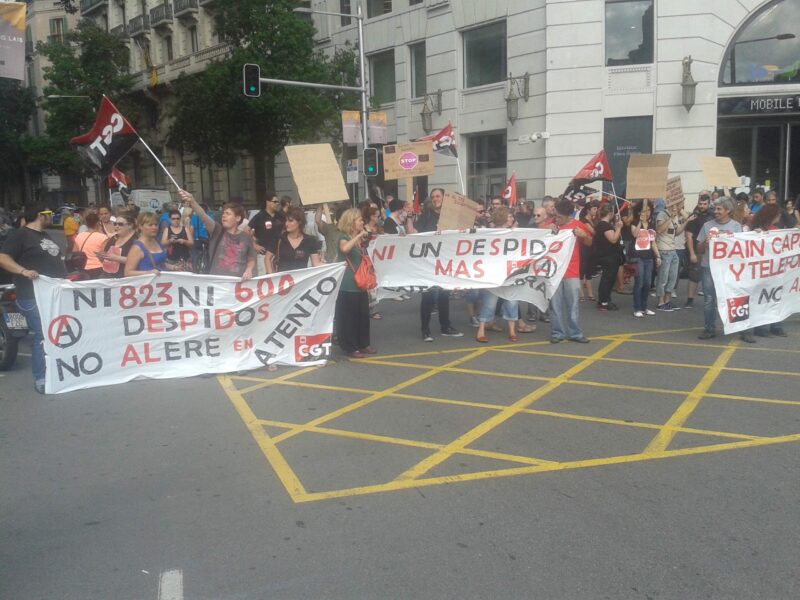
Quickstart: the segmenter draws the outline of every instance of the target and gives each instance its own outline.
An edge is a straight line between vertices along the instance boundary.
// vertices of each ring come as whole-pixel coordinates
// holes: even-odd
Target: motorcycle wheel
[[[0,319],[0,371],[8,370],[14,365],[18,350],[18,340],[9,329],[4,321]]]

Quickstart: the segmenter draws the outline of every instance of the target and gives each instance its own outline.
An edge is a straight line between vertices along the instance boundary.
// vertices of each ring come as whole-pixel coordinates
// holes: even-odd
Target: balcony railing
[[[173,15],[172,6],[168,4],[162,4],[150,10],[150,23],[152,27],[171,24],[173,20]]]
[[[212,5],[215,3],[215,0],[199,0],[199,6],[204,7]]]
[[[187,16],[198,12],[198,0],[174,0],[174,16],[176,17]]]
[[[128,26],[125,24],[121,24],[110,29],[109,33],[122,39],[126,41],[129,37]]]
[[[130,20],[128,26],[129,35],[133,37],[147,33],[150,31],[149,15],[138,15]]]
[[[85,16],[98,9],[102,7],[108,7],[108,0],[80,0],[80,11],[82,16]]]

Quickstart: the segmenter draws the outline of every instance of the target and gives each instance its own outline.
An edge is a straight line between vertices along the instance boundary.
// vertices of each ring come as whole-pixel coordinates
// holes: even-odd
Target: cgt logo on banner
[[[330,355],[335,302],[345,267],[342,263],[262,277],[244,282],[235,278],[181,273],[166,273],[128,278],[74,282],[43,277],[34,280],[34,290],[43,325],[47,357],[46,392],[59,393],[146,378],[158,379],[188,377],[206,373],[226,373],[274,364],[296,365],[323,364]]]
[[[737,233],[729,237],[717,237],[710,240],[709,247],[709,265],[717,294],[718,311],[726,334],[742,331],[756,326],[779,322],[800,310],[800,230],[778,230],[778,231]]]
[[[380,236],[370,244],[369,252],[374,264],[381,296],[387,297],[393,294],[424,291],[427,287],[436,286],[446,289],[491,288],[499,297],[530,302],[545,311],[567,268],[576,241],[572,229],[555,234],[545,229],[487,229],[470,232],[451,231],[414,234],[405,236],[387,235]]]

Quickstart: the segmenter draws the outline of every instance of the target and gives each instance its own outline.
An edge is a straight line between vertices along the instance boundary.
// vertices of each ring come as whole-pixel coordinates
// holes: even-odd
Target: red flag
[[[513,207],[517,203],[516,182],[516,177],[515,173],[513,173],[502,193],[502,198],[506,199],[509,207]]]
[[[438,132],[438,133],[420,138],[418,141],[433,141],[433,150],[434,152],[451,156],[457,157],[457,152],[454,135],[452,128],[452,124],[448,121],[448,125]]]
[[[612,175],[605,150],[600,150],[575,176],[571,182],[578,184],[584,184],[599,180],[612,181]]]
[[[414,191],[413,210],[413,215],[419,215],[421,212],[420,200],[419,195],[419,190],[417,186]]]
[[[138,134],[107,97],[103,96],[93,128],[86,134],[72,138],[69,143],[78,146],[78,151],[93,169],[103,174],[110,172],[113,166],[123,158],[139,139]]]
[[[115,167],[112,167],[111,172],[108,177],[108,185],[109,189],[119,188],[123,188],[127,189],[130,185],[130,181],[124,173],[119,170]]]

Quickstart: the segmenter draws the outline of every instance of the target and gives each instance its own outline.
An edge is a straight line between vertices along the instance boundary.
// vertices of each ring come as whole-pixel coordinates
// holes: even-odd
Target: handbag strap
[[[274,256],[273,265],[275,272],[279,271],[280,253],[280,248],[282,240],[282,235],[278,241],[275,254]]]
[[[90,232],[90,235],[86,237],[80,247],[79,252],[82,252],[85,245],[91,237],[91,235],[99,232]]]
[[[357,272],[349,258],[349,252],[344,254],[345,260],[352,271],[355,273]],[[358,247],[363,261],[364,257],[365,257],[365,253],[362,248]]]

